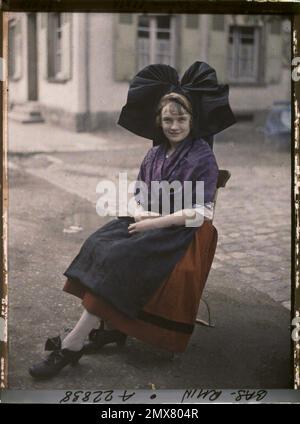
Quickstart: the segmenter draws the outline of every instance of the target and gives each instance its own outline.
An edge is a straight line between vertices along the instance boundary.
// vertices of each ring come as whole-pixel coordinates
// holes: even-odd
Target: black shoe
[[[116,343],[119,348],[125,345],[126,339],[127,339],[127,335],[117,330],[105,330],[102,328],[98,329],[94,329],[90,332],[89,337],[89,341],[85,343],[83,349],[85,354],[91,354],[96,353],[104,346],[112,343]]]
[[[45,379],[50,378],[58,374],[63,368],[69,364],[74,367],[78,362],[84,351],[71,351],[67,349],[61,349],[63,350],[54,351],[44,360],[36,364],[29,368],[29,372],[32,377],[39,379]]]
[[[48,339],[45,346],[46,350],[52,350],[52,351],[47,358],[29,368],[29,374],[33,377],[39,379],[45,379],[50,378],[58,374],[63,368],[69,364],[72,366],[76,366],[83,353],[83,348],[79,351],[73,351],[66,349],[61,349],[61,343],[60,338],[53,338],[55,339],[59,339],[58,344],[53,348],[49,345],[49,341],[54,339]]]

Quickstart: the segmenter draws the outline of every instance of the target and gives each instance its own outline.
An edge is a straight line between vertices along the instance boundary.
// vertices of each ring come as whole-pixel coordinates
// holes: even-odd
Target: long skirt
[[[193,331],[203,289],[211,267],[217,243],[217,230],[209,220],[205,220],[201,227],[197,229],[184,254],[164,281],[155,291],[147,302],[139,311],[135,318],[130,317],[102,296],[93,292],[77,278],[75,279],[69,277],[65,283],[63,290],[82,299],[83,306],[91,313],[111,323],[113,327],[126,334],[156,347],[172,352],[183,352],[186,348]]]

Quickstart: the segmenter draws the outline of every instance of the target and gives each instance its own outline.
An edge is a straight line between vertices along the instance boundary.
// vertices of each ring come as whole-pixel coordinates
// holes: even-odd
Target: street
[[[24,125],[10,122],[9,128],[9,389],[110,389],[138,389],[231,388],[291,388],[290,318],[290,270],[291,218],[290,205],[291,187],[290,154],[286,151],[279,151],[264,143],[261,129],[250,122],[239,123],[215,137],[214,151],[220,169],[227,169],[232,173],[225,189],[219,189],[214,222],[219,237],[215,256],[203,296],[209,303],[215,328],[196,327],[186,352],[171,360],[169,354],[131,339],[120,352],[114,345],[105,347],[102,354],[82,357],[77,368],[66,367],[57,377],[48,381],[35,381],[28,375],[27,367],[42,357],[45,340],[74,325],[81,314],[80,300],[61,291],[65,279],[62,274],[86,238],[110,218],[97,216],[95,206],[99,196],[96,192],[97,183],[103,179],[116,181],[119,172],[127,172],[129,179],[135,180],[141,161],[152,143],[122,130],[93,134],[73,133],[43,124]]]

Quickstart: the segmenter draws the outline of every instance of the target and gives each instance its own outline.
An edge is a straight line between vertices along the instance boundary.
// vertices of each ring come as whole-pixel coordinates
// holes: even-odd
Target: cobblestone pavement
[[[231,173],[231,177],[225,189],[219,190],[214,222],[219,234],[218,245],[212,268],[221,280],[224,273],[232,274],[232,287],[242,289],[247,285],[265,294],[290,309],[290,288],[291,220],[290,205],[291,191],[290,158],[289,152],[275,150],[271,144],[264,144],[261,130],[250,123],[240,123],[216,136],[214,149],[220,169],[228,169]],[[72,194],[76,194],[95,205],[98,197],[96,190],[97,183],[102,179],[118,180],[118,172],[127,172],[129,179],[135,180],[138,170],[138,166],[151,144],[148,140],[134,136],[123,130],[97,134],[74,134],[56,129],[50,132],[52,145],[49,140],[49,129],[46,125],[24,126],[15,123],[10,126],[10,168],[20,168],[30,174],[44,179]],[[80,218],[76,217],[73,225],[80,226]],[[215,289],[212,284],[208,289]]]
[[[223,145],[216,149],[217,154],[221,159],[223,166],[231,171],[232,175],[227,188],[220,190],[216,211],[215,224],[219,231],[219,240],[213,268],[221,272],[232,270],[236,277],[236,285],[242,287],[248,285],[268,295],[285,306],[290,308],[290,290],[291,220],[290,205],[291,193],[290,160],[287,154],[258,149],[257,145],[253,146],[254,155],[249,161],[247,165],[236,165],[239,161],[238,156],[233,164],[233,159],[222,153],[227,147]],[[255,155],[259,156],[261,153],[262,157],[256,165]]]

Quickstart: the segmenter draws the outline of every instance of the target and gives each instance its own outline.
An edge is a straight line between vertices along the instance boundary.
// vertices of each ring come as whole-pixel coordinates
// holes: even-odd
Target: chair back
[[[218,178],[217,183],[217,188],[215,194],[213,203],[214,203],[213,217],[212,220],[213,222],[215,211],[215,209],[218,191],[219,188],[224,188],[226,185],[228,181],[231,176],[231,173],[227,170],[219,170]],[[209,327],[215,327],[215,324],[212,323],[211,318],[211,314],[210,310],[209,303],[201,297],[200,302],[201,305],[201,301],[205,306],[207,311],[208,319],[209,320],[207,320],[200,318],[200,305],[199,308],[198,313],[195,322],[197,324]]]
[[[226,185],[231,176],[231,174],[228,170],[224,170],[220,169],[218,174],[217,187],[214,198],[213,202],[214,206],[213,215],[212,221],[214,219],[215,211],[216,204],[217,200],[218,189],[221,188],[225,188]]]
[[[227,170],[219,170],[217,185],[217,189],[225,187],[227,182],[231,176],[231,173]]]

